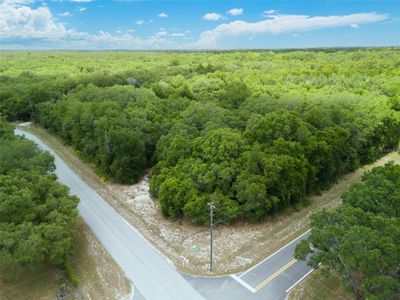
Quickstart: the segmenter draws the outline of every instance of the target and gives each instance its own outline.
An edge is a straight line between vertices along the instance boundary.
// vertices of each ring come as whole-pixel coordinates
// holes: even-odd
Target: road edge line
[[[257,292],[256,291],[254,288],[244,281],[239,277],[233,274],[229,276],[232,278],[244,287],[253,293]]]
[[[284,292],[287,294],[298,284],[314,271],[316,269],[312,269],[309,271],[297,281],[290,287]]]

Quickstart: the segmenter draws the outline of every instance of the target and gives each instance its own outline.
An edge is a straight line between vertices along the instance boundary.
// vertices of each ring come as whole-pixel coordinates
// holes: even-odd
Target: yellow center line
[[[284,266],[282,267],[258,285],[255,289],[257,291],[273,280],[276,277],[282,273],[297,261],[298,260],[294,259],[292,260]]]

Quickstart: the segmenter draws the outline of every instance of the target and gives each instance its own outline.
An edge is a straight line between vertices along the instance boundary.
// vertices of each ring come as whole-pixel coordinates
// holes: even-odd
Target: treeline
[[[335,211],[329,212],[324,210],[311,216],[311,236],[296,247],[296,258],[301,259],[309,258],[308,264],[314,268],[320,267],[326,275],[336,272],[340,274],[345,284],[354,292],[356,299],[400,299],[400,166],[390,163],[382,167],[375,168],[364,175],[361,182],[353,184],[347,192],[342,195],[343,205]]]
[[[320,192],[341,176],[397,147],[400,137],[399,104],[400,94],[399,75],[400,55],[397,49],[369,50],[325,52],[319,51],[271,52],[273,51],[196,53],[105,53],[11,54],[0,81],[0,110],[11,120],[33,120],[57,134],[76,148],[82,157],[96,164],[100,175],[117,182],[126,183],[135,182],[147,169],[151,168],[151,192],[159,200],[163,215],[172,218],[186,217],[198,224],[207,222],[206,202],[214,201],[217,207],[217,219],[227,224],[240,219],[257,222],[286,207],[302,205],[309,194]],[[36,72],[14,74],[12,61],[18,70],[22,60]],[[51,71],[43,72],[43,64]]]
[[[0,104],[0,111],[10,120],[24,120],[33,119],[37,114],[36,109],[36,105],[41,102],[55,101],[67,94],[71,90],[75,89],[78,85],[85,86],[90,83],[100,86],[111,86],[115,84],[121,83],[126,81],[126,79],[122,80],[119,76],[111,76],[106,74],[82,77],[78,78],[71,78],[51,76],[39,76],[29,71],[20,73],[16,78],[5,76],[1,77]]]
[[[68,188],[58,183],[53,172],[55,168],[53,158],[49,153],[41,151],[34,143],[23,138],[14,136],[12,127],[0,119],[0,268],[7,268],[10,272],[15,271],[17,267],[34,267],[44,263],[48,263],[62,266],[71,254],[77,215],[78,198],[68,195]]]

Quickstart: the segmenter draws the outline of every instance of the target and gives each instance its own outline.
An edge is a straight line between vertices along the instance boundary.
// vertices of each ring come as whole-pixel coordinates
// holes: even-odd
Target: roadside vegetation
[[[57,266],[69,265],[69,259],[72,253],[73,239],[78,213],[77,209],[78,201],[77,197],[69,195],[67,187],[58,183],[54,174],[54,159],[49,153],[41,151],[34,143],[23,138],[14,135],[12,127],[0,119],[0,239],[0,266],[10,272],[20,267],[33,268],[45,262]]]
[[[324,275],[339,274],[345,285],[353,292],[356,299],[399,299],[400,293],[400,165],[389,163],[384,166],[375,168],[365,174],[360,182],[354,183],[347,192],[343,193],[343,205],[333,211],[323,210],[312,215],[310,220],[311,232],[310,237],[300,243],[296,248],[296,258],[304,259],[309,258],[308,264],[315,268],[319,268]]]
[[[41,151],[33,142],[14,135],[12,126],[0,119],[0,287],[0,299],[75,299],[100,298],[105,295],[114,299],[130,296],[131,285],[117,266],[82,222],[77,222],[78,213],[77,208],[78,198],[69,195],[68,188],[57,182],[54,173],[54,159],[49,153]]]
[[[120,183],[134,183],[151,167],[150,191],[157,199],[164,216],[174,220],[184,218],[195,224],[208,223],[207,201],[215,201],[217,222],[227,224],[243,221],[259,222],[289,207],[298,208],[306,204],[308,197],[328,188],[342,176],[396,148],[400,139],[399,100],[399,76],[400,54],[397,48],[388,49],[321,51],[280,51],[164,53],[51,53],[26,53],[4,52],[0,54],[6,59],[0,78],[0,111],[10,120],[32,120],[61,137],[68,144],[73,146],[82,158],[96,165],[99,176]]]
[[[56,299],[61,300],[108,299],[114,299],[127,300],[132,298],[132,286],[131,281],[127,280],[123,272],[82,221],[78,218],[77,225],[77,229],[74,238],[74,249],[73,254],[70,259],[71,264],[74,268],[76,276],[78,280],[78,285],[74,286],[69,279],[64,268],[54,266],[44,263],[34,268],[22,268],[14,269],[13,274],[0,269],[0,299],[5,300],[22,300],[31,299],[52,300]]]

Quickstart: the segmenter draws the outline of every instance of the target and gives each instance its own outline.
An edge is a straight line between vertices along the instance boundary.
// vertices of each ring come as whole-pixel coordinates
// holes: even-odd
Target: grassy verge
[[[329,300],[351,300],[355,299],[353,294],[344,286],[341,280],[337,274],[334,274],[327,278],[323,276],[319,270],[315,271],[294,288],[293,289],[288,296],[287,300],[322,300],[320,299]]]
[[[14,275],[10,278],[10,273],[5,270],[0,270],[0,300],[21,300],[32,299],[43,300],[64,299],[68,300],[93,299],[128,299],[131,292],[131,285],[117,265],[101,245],[95,238],[83,222],[79,220],[77,226],[77,233],[75,243],[75,254],[71,259],[71,263],[75,270],[78,280],[78,285],[76,288],[68,281],[65,270],[52,266],[43,265],[35,269],[12,270]]]
[[[180,271],[197,275],[221,275],[243,271],[262,260],[307,230],[310,214],[323,208],[332,209],[341,204],[341,195],[354,182],[360,179],[363,173],[367,170],[390,161],[400,162],[400,156],[398,152],[389,153],[376,162],[344,176],[328,190],[319,195],[310,197],[309,205],[298,210],[292,209],[270,217],[261,224],[238,223],[232,226],[218,226],[215,231],[214,248],[214,272],[210,273],[208,269],[209,257],[209,236],[207,231],[203,231],[197,234],[202,228],[190,224],[186,221],[176,222],[163,218],[157,203],[148,194],[146,200],[142,198],[136,200],[138,185],[134,186],[119,185],[106,182],[101,184],[94,166],[82,161],[76,154],[73,148],[65,145],[62,140],[36,125],[22,128],[38,136],[47,144],[84,180],[126,219],[130,223],[139,230],[141,234],[167,257]]]
[[[42,299],[54,299],[57,293],[61,287],[66,281],[64,272],[52,266],[47,266],[43,265],[34,270],[29,269],[25,269],[23,273],[19,269],[18,271],[14,270],[12,272],[16,272],[19,274],[12,278],[9,277],[9,270],[1,269],[0,272],[0,299],[9,300]]]

